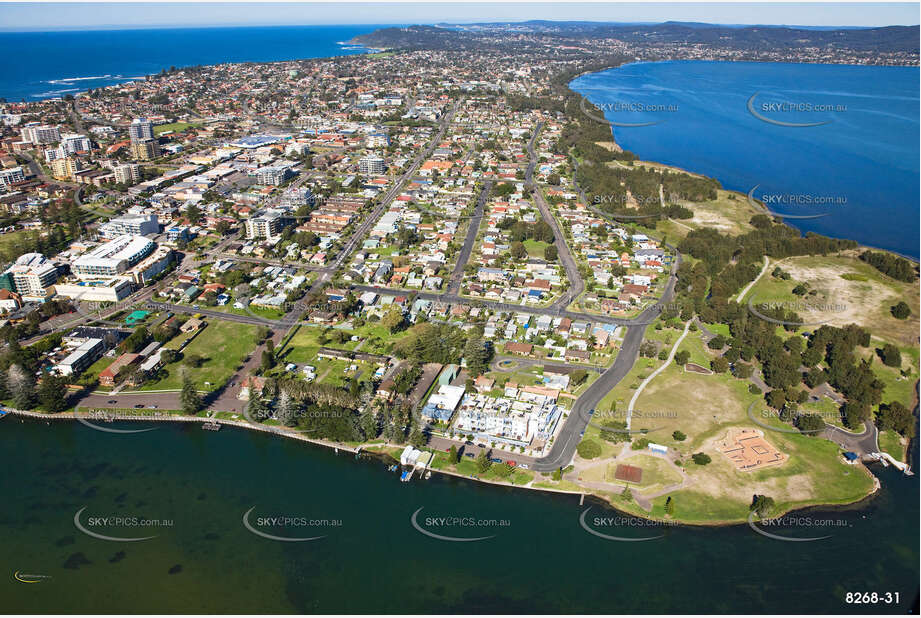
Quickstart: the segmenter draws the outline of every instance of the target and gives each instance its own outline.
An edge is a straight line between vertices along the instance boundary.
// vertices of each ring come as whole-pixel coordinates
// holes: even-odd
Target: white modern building
[[[153,139],[154,135],[153,124],[147,118],[135,118],[129,127],[129,136],[131,141],[135,142],[147,139]]]
[[[290,221],[281,210],[267,209],[258,213],[245,221],[246,239],[253,239],[262,238],[271,239],[279,236],[281,231]]]
[[[129,235],[145,236],[149,234],[155,234],[159,233],[159,224],[157,214],[126,214],[112,219],[98,227],[99,235],[106,239],[113,239],[120,236]]]
[[[36,145],[56,143],[61,140],[61,136],[58,127],[46,125],[41,125],[36,122],[26,124],[21,130],[21,135],[22,141]]]
[[[0,169],[0,186],[6,187],[14,183],[25,181],[25,176],[22,167],[13,167],[6,169]]]
[[[57,267],[43,255],[39,253],[26,253],[18,258],[14,264],[7,269],[16,292],[26,300],[43,300],[49,295],[51,286],[57,281],[59,273]]]
[[[98,247],[74,260],[72,267],[73,272],[79,279],[110,278],[118,276],[154,252],[156,244],[152,241],[142,236],[132,235],[122,235]]]
[[[385,172],[386,168],[386,163],[383,158],[376,156],[367,156],[360,159],[358,165],[359,172],[363,174],[381,174]]]
[[[132,184],[137,183],[140,179],[140,167],[138,164],[130,163],[129,164],[117,165],[112,168],[115,175],[115,182],[119,184]]]

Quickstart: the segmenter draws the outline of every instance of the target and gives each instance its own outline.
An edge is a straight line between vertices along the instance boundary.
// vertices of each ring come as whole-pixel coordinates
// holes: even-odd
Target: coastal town
[[[757,234],[789,234],[771,212],[707,178],[641,161],[614,143],[609,126],[592,118],[564,83],[599,62],[606,67],[661,53],[661,48],[606,40],[602,54],[563,48],[532,32],[526,53],[387,50],[325,59],[170,68],[141,79],[48,100],[0,103],[0,333],[3,337],[1,398],[6,412],[71,417],[100,411],[118,418],[195,417],[203,422],[257,425],[331,446],[389,453],[405,465],[501,483],[596,495],[643,516],[705,522],[687,491],[722,502],[718,520],[743,520],[754,495],[769,494],[782,505],[856,501],[874,489],[870,473],[851,474],[857,464],[883,461],[904,470],[917,377],[917,319],[917,276],[893,276],[883,297],[886,346],[878,359],[869,346],[873,316],[852,314],[821,328],[786,328],[784,324],[815,324],[785,315],[759,320],[744,308],[770,292],[799,295],[797,261],[828,254],[864,278],[882,277],[890,262],[861,253],[855,242],[797,237],[777,252]],[[867,358],[861,380],[846,381],[838,364]],[[795,470],[789,460],[807,461],[837,480],[823,485],[815,472]],[[752,472],[764,468],[799,480],[786,486]],[[699,48],[684,48],[676,57],[709,57]],[[734,253],[720,245],[743,237]],[[835,443],[834,452],[813,446],[819,441]]]

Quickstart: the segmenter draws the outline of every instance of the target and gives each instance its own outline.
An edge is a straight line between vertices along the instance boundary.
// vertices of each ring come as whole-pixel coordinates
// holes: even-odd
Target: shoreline
[[[802,65],[900,68],[917,69],[917,66],[891,65],[874,65],[843,63],[814,62],[781,62],[746,60],[669,59],[660,60],[631,60],[604,68],[580,72],[565,83],[566,88],[576,96],[583,98],[591,103],[589,97],[574,89],[571,84],[580,77],[608,72],[631,65],[658,64],[675,64],[683,62],[730,63],[741,62],[797,66]],[[721,189],[732,192],[748,197],[743,191],[727,188],[719,178],[674,165],[646,159],[636,152],[627,148],[619,143],[614,133],[614,126],[609,124],[611,142],[624,151],[631,152],[638,157],[636,162],[662,166],[666,168],[705,178],[712,178],[720,183]],[[842,236],[822,235],[839,240],[855,240],[861,248],[889,253],[908,260],[916,264],[921,264],[921,254],[917,257],[909,256],[895,250],[872,246],[856,239]],[[805,238],[807,232],[792,224],[781,216],[772,214],[768,209],[766,214],[773,217],[779,217],[785,225],[796,230]],[[763,209],[767,210],[764,206],[759,204]]]
[[[377,449],[386,448],[401,448],[406,445],[373,444],[354,447],[349,445],[309,438],[301,434],[270,426],[229,419],[161,414],[147,418],[134,415],[117,413],[107,417],[117,421],[191,423],[212,423],[270,434],[307,443],[336,451],[343,450],[352,454],[370,454],[398,462],[391,454]],[[581,491],[524,485],[479,478],[448,470],[428,468],[424,470],[463,480],[516,490],[521,489],[561,495],[580,496],[582,501],[589,499],[601,506],[622,514],[668,525],[701,528],[740,526],[747,523],[745,517],[739,520],[691,521],[657,518],[641,510],[635,511],[625,509],[590,489]],[[850,508],[874,497],[882,487],[879,478],[864,464],[860,466],[873,480],[873,489],[865,495],[851,502],[807,504],[790,508],[771,515],[773,519],[790,513],[818,509],[832,510]],[[73,412],[54,414],[32,411],[26,411],[5,407],[5,415],[36,420],[86,422],[102,420],[86,415],[77,415]],[[531,483],[539,481],[535,478]]]
[[[354,447],[310,438],[294,431],[290,431],[280,427],[250,423],[246,421],[205,417],[193,417],[182,415],[163,415],[146,418],[128,414],[116,414],[112,415],[113,420],[134,421],[159,421],[213,423],[269,433],[337,450],[341,448],[356,454],[362,451],[362,446]],[[653,521],[668,521],[690,526],[706,526],[739,525],[745,521],[685,522],[678,520],[660,520],[650,516],[620,509],[609,500],[589,490],[579,492],[541,487],[532,487],[472,477],[445,470],[430,469],[443,474],[494,485],[584,496],[589,495],[618,511]],[[847,506],[858,503],[876,494],[880,488],[879,479],[864,465],[864,471],[874,479],[874,487],[869,493],[854,501],[835,504],[819,503],[787,509],[783,514],[813,508],[825,508]],[[54,415],[37,412],[6,409],[10,414],[42,420],[74,420],[80,422],[93,419],[87,415],[85,419],[73,412]],[[568,90],[577,96],[583,96],[569,86],[574,80],[584,75],[603,72],[639,62],[625,62],[618,65],[600,69],[585,71],[567,81],[565,85]],[[663,62],[683,62],[683,60],[664,60],[660,61],[641,61],[638,63]],[[370,53],[379,53],[386,50],[361,46],[367,50],[375,50]],[[775,63],[779,64],[829,64],[827,63]],[[618,145],[611,127],[611,141]],[[365,54],[341,54],[344,56]],[[829,66],[839,66],[839,63],[833,63]],[[658,165],[667,165],[660,163],[649,161]],[[325,58],[337,58],[341,56],[333,56]],[[848,66],[866,66],[864,65],[844,65]],[[282,60],[273,62],[291,62]]]

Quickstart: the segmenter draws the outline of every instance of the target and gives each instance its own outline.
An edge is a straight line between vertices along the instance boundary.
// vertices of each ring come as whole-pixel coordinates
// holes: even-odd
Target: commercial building
[[[143,236],[129,235],[124,235],[114,239],[107,243],[96,248],[75,260],[72,265],[72,270],[79,279],[110,278],[115,277],[123,273],[154,252],[156,244]]]
[[[129,127],[129,136],[131,141],[133,142],[150,139],[154,138],[153,124],[147,118],[135,118]]]
[[[57,295],[63,297],[86,302],[118,302],[132,293],[133,287],[131,279],[120,277],[103,281],[86,281],[57,283],[54,288]]]
[[[150,234],[157,234],[159,231],[159,224],[157,215],[153,214],[126,214],[112,219],[98,227],[99,235],[106,239],[113,239],[120,236],[127,235],[133,235],[144,236]]]
[[[280,137],[267,135],[253,135],[251,136],[242,137],[228,144],[228,146],[246,149],[254,149],[277,143],[282,140]]]

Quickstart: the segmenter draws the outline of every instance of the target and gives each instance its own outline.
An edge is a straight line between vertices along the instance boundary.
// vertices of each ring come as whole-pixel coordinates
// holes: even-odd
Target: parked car
[[[514,467],[516,466],[516,462],[513,460],[510,460],[506,461],[506,464],[512,467]]]
[[[475,456],[471,453],[465,453],[464,456],[467,457],[472,458]]]
[[[492,458],[489,460],[493,463],[499,464],[503,463],[503,460],[499,458]]]
[[[520,464],[518,467],[522,469],[529,469],[529,465],[527,464]]]

